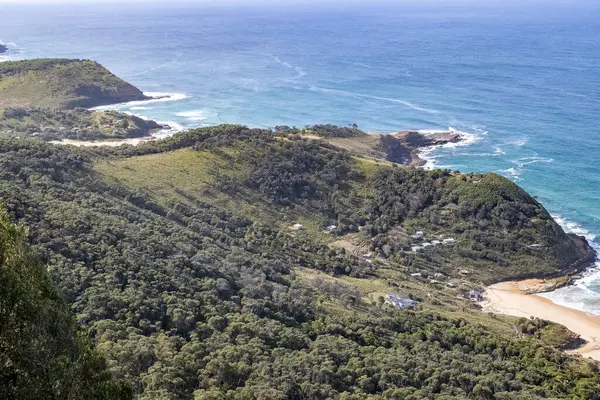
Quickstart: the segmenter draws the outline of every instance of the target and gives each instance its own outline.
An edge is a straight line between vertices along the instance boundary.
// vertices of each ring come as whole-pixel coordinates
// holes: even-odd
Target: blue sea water
[[[41,6],[0,4],[0,40],[10,44],[9,58],[66,57],[95,59],[146,92],[178,94],[169,101],[149,102],[120,106],[121,110],[186,127],[238,122],[255,127],[320,123],[355,124],[368,131],[391,132],[405,129],[444,130],[451,128],[465,133],[469,139],[464,145],[439,148],[427,153],[431,165],[467,171],[495,171],[513,180],[538,197],[565,228],[600,244],[600,7],[596,2],[569,4],[542,2],[519,3],[466,1],[460,4],[395,2],[313,3],[303,6],[270,5],[223,6],[191,4],[97,5]],[[555,301],[600,314],[600,274],[593,273],[575,287],[560,290],[547,295]]]

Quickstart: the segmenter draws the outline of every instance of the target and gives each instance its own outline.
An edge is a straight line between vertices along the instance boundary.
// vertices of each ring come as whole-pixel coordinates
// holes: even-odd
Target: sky
[[[49,6],[63,4],[80,6],[93,5],[100,6],[109,4],[116,7],[142,4],[159,7],[187,4],[191,6],[217,8],[227,8],[243,6],[248,9],[267,6],[273,9],[286,9],[290,11],[298,9],[319,10],[343,10],[349,7],[353,9],[376,9],[385,4],[400,9],[407,7],[412,9],[437,11],[442,10],[464,11],[487,10],[501,13],[508,10],[519,11],[523,10],[564,12],[578,8],[585,10],[589,9],[600,10],[600,0],[534,0],[0,0],[0,12],[2,12],[2,4],[11,7],[30,7],[34,5]]]

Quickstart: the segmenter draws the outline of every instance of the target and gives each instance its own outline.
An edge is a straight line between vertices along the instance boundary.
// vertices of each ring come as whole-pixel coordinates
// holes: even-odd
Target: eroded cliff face
[[[413,161],[413,157],[412,150],[406,146],[402,144],[400,140],[393,135],[381,135],[380,140],[380,144],[385,154],[388,161],[400,164],[407,165],[411,164]]]
[[[77,88],[75,92],[78,96],[78,98],[67,103],[64,107],[70,109],[78,107],[90,108],[105,105],[115,104],[150,99],[146,96],[141,91],[132,85],[124,81],[113,88],[104,88],[93,85],[84,85]]]

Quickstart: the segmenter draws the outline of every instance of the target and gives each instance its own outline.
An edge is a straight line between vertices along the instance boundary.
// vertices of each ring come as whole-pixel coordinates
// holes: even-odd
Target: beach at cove
[[[527,318],[535,317],[561,324],[581,337],[587,343],[581,347],[571,351],[582,356],[600,360],[600,317],[589,314],[583,311],[553,303],[552,301],[537,294],[526,294],[522,292],[544,283],[544,281],[531,279],[524,281],[504,282],[492,285],[486,288],[485,295],[485,300],[482,304],[485,311],[494,313]]]

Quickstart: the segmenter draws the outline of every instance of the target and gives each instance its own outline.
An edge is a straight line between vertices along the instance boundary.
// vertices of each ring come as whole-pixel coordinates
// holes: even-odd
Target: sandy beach
[[[547,299],[534,294],[523,294],[523,291],[544,282],[539,280],[527,280],[518,282],[503,282],[488,287],[485,294],[486,300],[482,304],[485,311],[514,316],[528,318],[532,316],[551,321],[563,325],[573,332],[579,334],[587,343],[582,347],[571,352],[595,359],[600,361],[600,317],[594,316],[581,311],[558,305]]]

